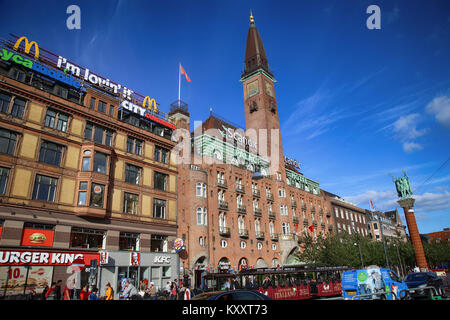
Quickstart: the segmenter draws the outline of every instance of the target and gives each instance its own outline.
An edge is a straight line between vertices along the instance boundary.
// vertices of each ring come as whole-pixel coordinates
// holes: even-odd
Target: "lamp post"
[[[361,261],[362,268],[364,268],[364,265],[362,255],[361,249],[359,243],[356,243],[355,241],[354,245],[358,247]]]

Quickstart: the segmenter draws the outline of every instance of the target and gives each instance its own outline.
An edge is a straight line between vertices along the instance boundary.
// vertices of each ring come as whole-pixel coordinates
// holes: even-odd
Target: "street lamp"
[[[358,247],[360,255],[361,263],[361,264],[364,269],[364,265],[362,255],[361,249],[359,243],[356,243],[355,241],[354,245]]]

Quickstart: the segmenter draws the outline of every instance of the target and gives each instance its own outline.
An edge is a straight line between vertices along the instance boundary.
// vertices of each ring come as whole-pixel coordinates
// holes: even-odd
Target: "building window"
[[[57,95],[65,99],[67,99],[68,95],[68,89],[57,85],[56,88],[56,95]]]
[[[154,252],[167,252],[168,250],[168,237],[166,236],[160,235],[156,235],[152,234],[151,237],[151,251]],[[183,238],[184,240],[184,235]]]
[[[107,155],[99,152],[95,152],[94,157],[93,167],[93,171],[96,172],[106,174],[107,172],[106,167],[107,169]]]
[[[26,103],[26,101],[21,99],[15,98],[14,101],[13,105],[11,109],[11,114],[14,118],[15,117],[22,119],[23,116]]]
[[[206,208],[197,208],[197,225],[207,225],[207,212]]]
[[[60,166],[62,154],[63,147],[57,144],[50,142],[46,141],[43,141],[41,145],[40,151],[39,162],[41,162],[46,163],[51,165]]]
[[[125,192],[124,195],[124,207],[123,212],[129,214],[135,215],[138,214],[139,202],[139,195]]]
[[[225,240],[221,240],[221,246],[222,248],[226,248],[227,246],[227,241]]]
[[[78,202],[78,206],[85,206],[87,203],[87,198],[88,182],[80,182],[79,187]]]
[[[58,131],[65,132],[67,131],[68,121],[69,117],[65,114],[59,113],[60,112],[54,110],[48,109],[45,117],[45,121],[44,125],[47,127],[51,128],[55,128],[55,125]]]
[[[278,190],[279,194],[279,197],[284,198],[286,197],[286,194],[285,189],[280,189]]]
[[[100,184],[92,183],[91,187],[90,202],[90,206],[103,208],[104,196],[104,192],[105,186]]]
[[[10,169],[8,168],[0,167],[0,194],[5,194],[9,176]]]
[[[70,241],[70,247],[73,248],[101,249],[105,248],[104,247],[104,241],[106,237],[105,231],[101,230],[90,229],[84,228],[72,227]]]
[[[199,239],[199,243],[201,247],[205,247],[206,244],[205,237],[200,237]]]
[[[125,173],[125,181],[129,183],[139,185],[140,180],[140,176],[141,168],[130,164],[126,164]]]
[[[169,152],[168,150],[158,146],[155,146],[155,150],[154,159],[159,162],[166,163],[167,163],[168,159]]]
[[[167,187],[167,180],[168,176],[169,175],[154,171],[154,188],[159,190],[166,191]]]
[[[91,97],[90,103],[90,107],[91,109],[95,109],[95,107],[96,99],[93,97]]]
[[[114,115],[114,105],[110,105],[109,111],[109,115],[112,116]]]
[[[282,225],[282,231],[283,235],[288,235],[290,234],[290,230],[289,223],[283,222]]]
[[[90,165],[91,161],[91,157],[83,157],[82,160],[82,171],[89,171],[91,170]]]
[[[132,137],[127,137],[127,152],[136,154],[137,155],[142,155],[142,151],[143,141]]]
[[[202,197],[206,198],[207,197],[207,193],[206,184],[198,182],[196,185],[196,196],[198,197]]]
[[[8,130],[2,129],[0,127],[0,153],[2,153],[12,155],[14,154],[15,147],[17,140],[17,135],[14,133]]]
[[[100,126],[95,125],[91,123],[87,122],[85,127],[84,138],[88,140],[92,140],[97,143],[106,145],[107,146],[112,146],[112,142],[113,132]]]
[[[287,216],[288,214],[288,207],[285,205],[280,205],[280,215],[283,216]]]
[[[139,234],[120,232],[119,239],[119,250],[139,251]]]
[[[100,100],[99,99],[98,106],[98,111],[104,113],[106,113],[106,103]]]
[[[153,216],[154,218],[165,219],[166,215],[166,201],[164,200],[158,199],[154,199],[153,208]]]
[[[11,100],[11,96],[0,92],[0,112],[3,113],[8,113],[9,109],[10,102]]]
[[[52,202],[54,201],[56,190],[58,179],[46,176],[40,175],[36,175],[36,176],[32,198],[34,200],[38,200]]]

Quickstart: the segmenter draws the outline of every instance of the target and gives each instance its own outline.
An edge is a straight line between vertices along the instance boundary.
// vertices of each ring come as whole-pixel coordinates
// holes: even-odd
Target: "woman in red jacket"
[[[85,285],[80,292],[80,300],[88,300],[88,298],[90,294],[90,292],[88,290],[88,285]]]

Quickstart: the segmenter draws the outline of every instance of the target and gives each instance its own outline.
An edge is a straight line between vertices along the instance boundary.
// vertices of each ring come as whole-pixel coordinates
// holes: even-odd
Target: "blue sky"
[[[94,1],[17,1],[13,3],[0,0],[3,9],[0,14],[0,37],[7,38],[10,33],[28,36],[41,46],[145,95],[155,97],[164,111],[168,112],[170,103],[178,98],[178,62],[182,63],[192,81],[182,83],[181,98],[189,104],[192,122],[206,119],[210,109],[227,119],[244,126],[242,85],[240,81],[251,8],[266,50],[270,66],[277,80],[275,88],[282,130],[283,146],[286,155],[299,161],[306,176],[320,182],[320,187],[368,209],[370,198],[381,211],[397,208],[394,184],[388,174],[400,176],[403,168],[409,176],[416,199],[416,219],[421,233],[439,231],[450,225],[450,160],[441,168],[450,155],[450,3],[446,1],[349,1],[314,0],[294,1],[137,1],[98,0]],[[66,26],[66,7],[75,3],[81,8],[81,30],[69,30]],[[381,8],[381,30],[368,30],[366,8],[374,3]]]

